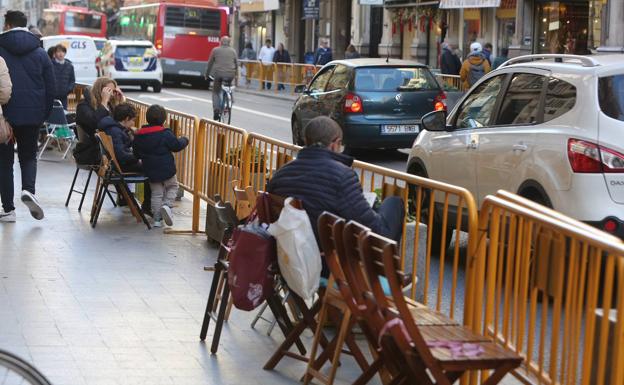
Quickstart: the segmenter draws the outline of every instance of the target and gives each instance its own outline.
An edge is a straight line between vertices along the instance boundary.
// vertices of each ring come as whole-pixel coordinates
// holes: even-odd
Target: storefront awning
[[[499,7],[502,0],[440,0],[439,9],[450,9],[473,8]]]
[[[240,13],[253,12],[262,12],[275,10],[279,9],[279,0],[240,0]]]

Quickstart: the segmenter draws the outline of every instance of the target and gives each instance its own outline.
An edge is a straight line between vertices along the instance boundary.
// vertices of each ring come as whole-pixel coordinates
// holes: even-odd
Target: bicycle
[[[37,369],[32,365],[14,354],[0,349],[0,384],[5,384],[9,385],[16,384],[45,385],[52,385],[52,383]]]
[[[221,112],[219,121],[223,123],[230,124],[231,120],[231,113],[234,102],[233,95],[234,85],[232,85],[233,79],[222,79],[221,88],[222,88],[221,107]],[[214,81],[214,77],[210,76],[210,81]]]

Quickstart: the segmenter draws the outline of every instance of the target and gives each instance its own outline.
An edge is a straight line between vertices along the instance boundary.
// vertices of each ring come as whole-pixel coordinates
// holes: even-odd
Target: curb
[[[236,92],[238,92],[256,96],[269,97],[275,99],[289,101],[294,103],[297,98],[296,94],[292,96],[288,96],[275,93],[271,91],[269,92],[265,92],[254,90],[240,86],[236,88]]]

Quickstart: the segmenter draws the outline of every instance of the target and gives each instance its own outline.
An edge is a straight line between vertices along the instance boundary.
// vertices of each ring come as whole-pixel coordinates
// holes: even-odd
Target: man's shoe
[[[162,207],[160,211],[162,218],[164,221],[168,226],[172,226],[173,224],[173,216],[171,208],[166,205]]]
[[[153,223],[153,227],[156,228],[161,228],[162,226],[162,221],[154,221]]]
[[[44,213],[39,203],[33,194],[25,190],[23,190],[21,194],[21,200],[28,208],[33,218],[40,220],[44,218]]]
[[[12,222],[16,222],[16,215],[15,210],[11,210],[13,211],[6,212],[2,211],[1,213],[0,211],[0,222],[5,222],[7,223]]]
[[[213,116],[213,120],[218,121],[220,121],[221,117],[221,114],[219,113],[214,113]]]

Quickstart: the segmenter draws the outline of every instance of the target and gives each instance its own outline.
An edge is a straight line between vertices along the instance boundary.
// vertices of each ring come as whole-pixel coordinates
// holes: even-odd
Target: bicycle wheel
[[[20,384],[41,385],[52,385],[52,383],[40,372],[33,366],[19,357],[5,350],[0,350],[0,385],[16,385]]]
[[[222,105],[221,122],[225,123],[229,125],[231,121],[231,101],[229,96],[228,93],[224,92],[223,94],[222,101]]]

